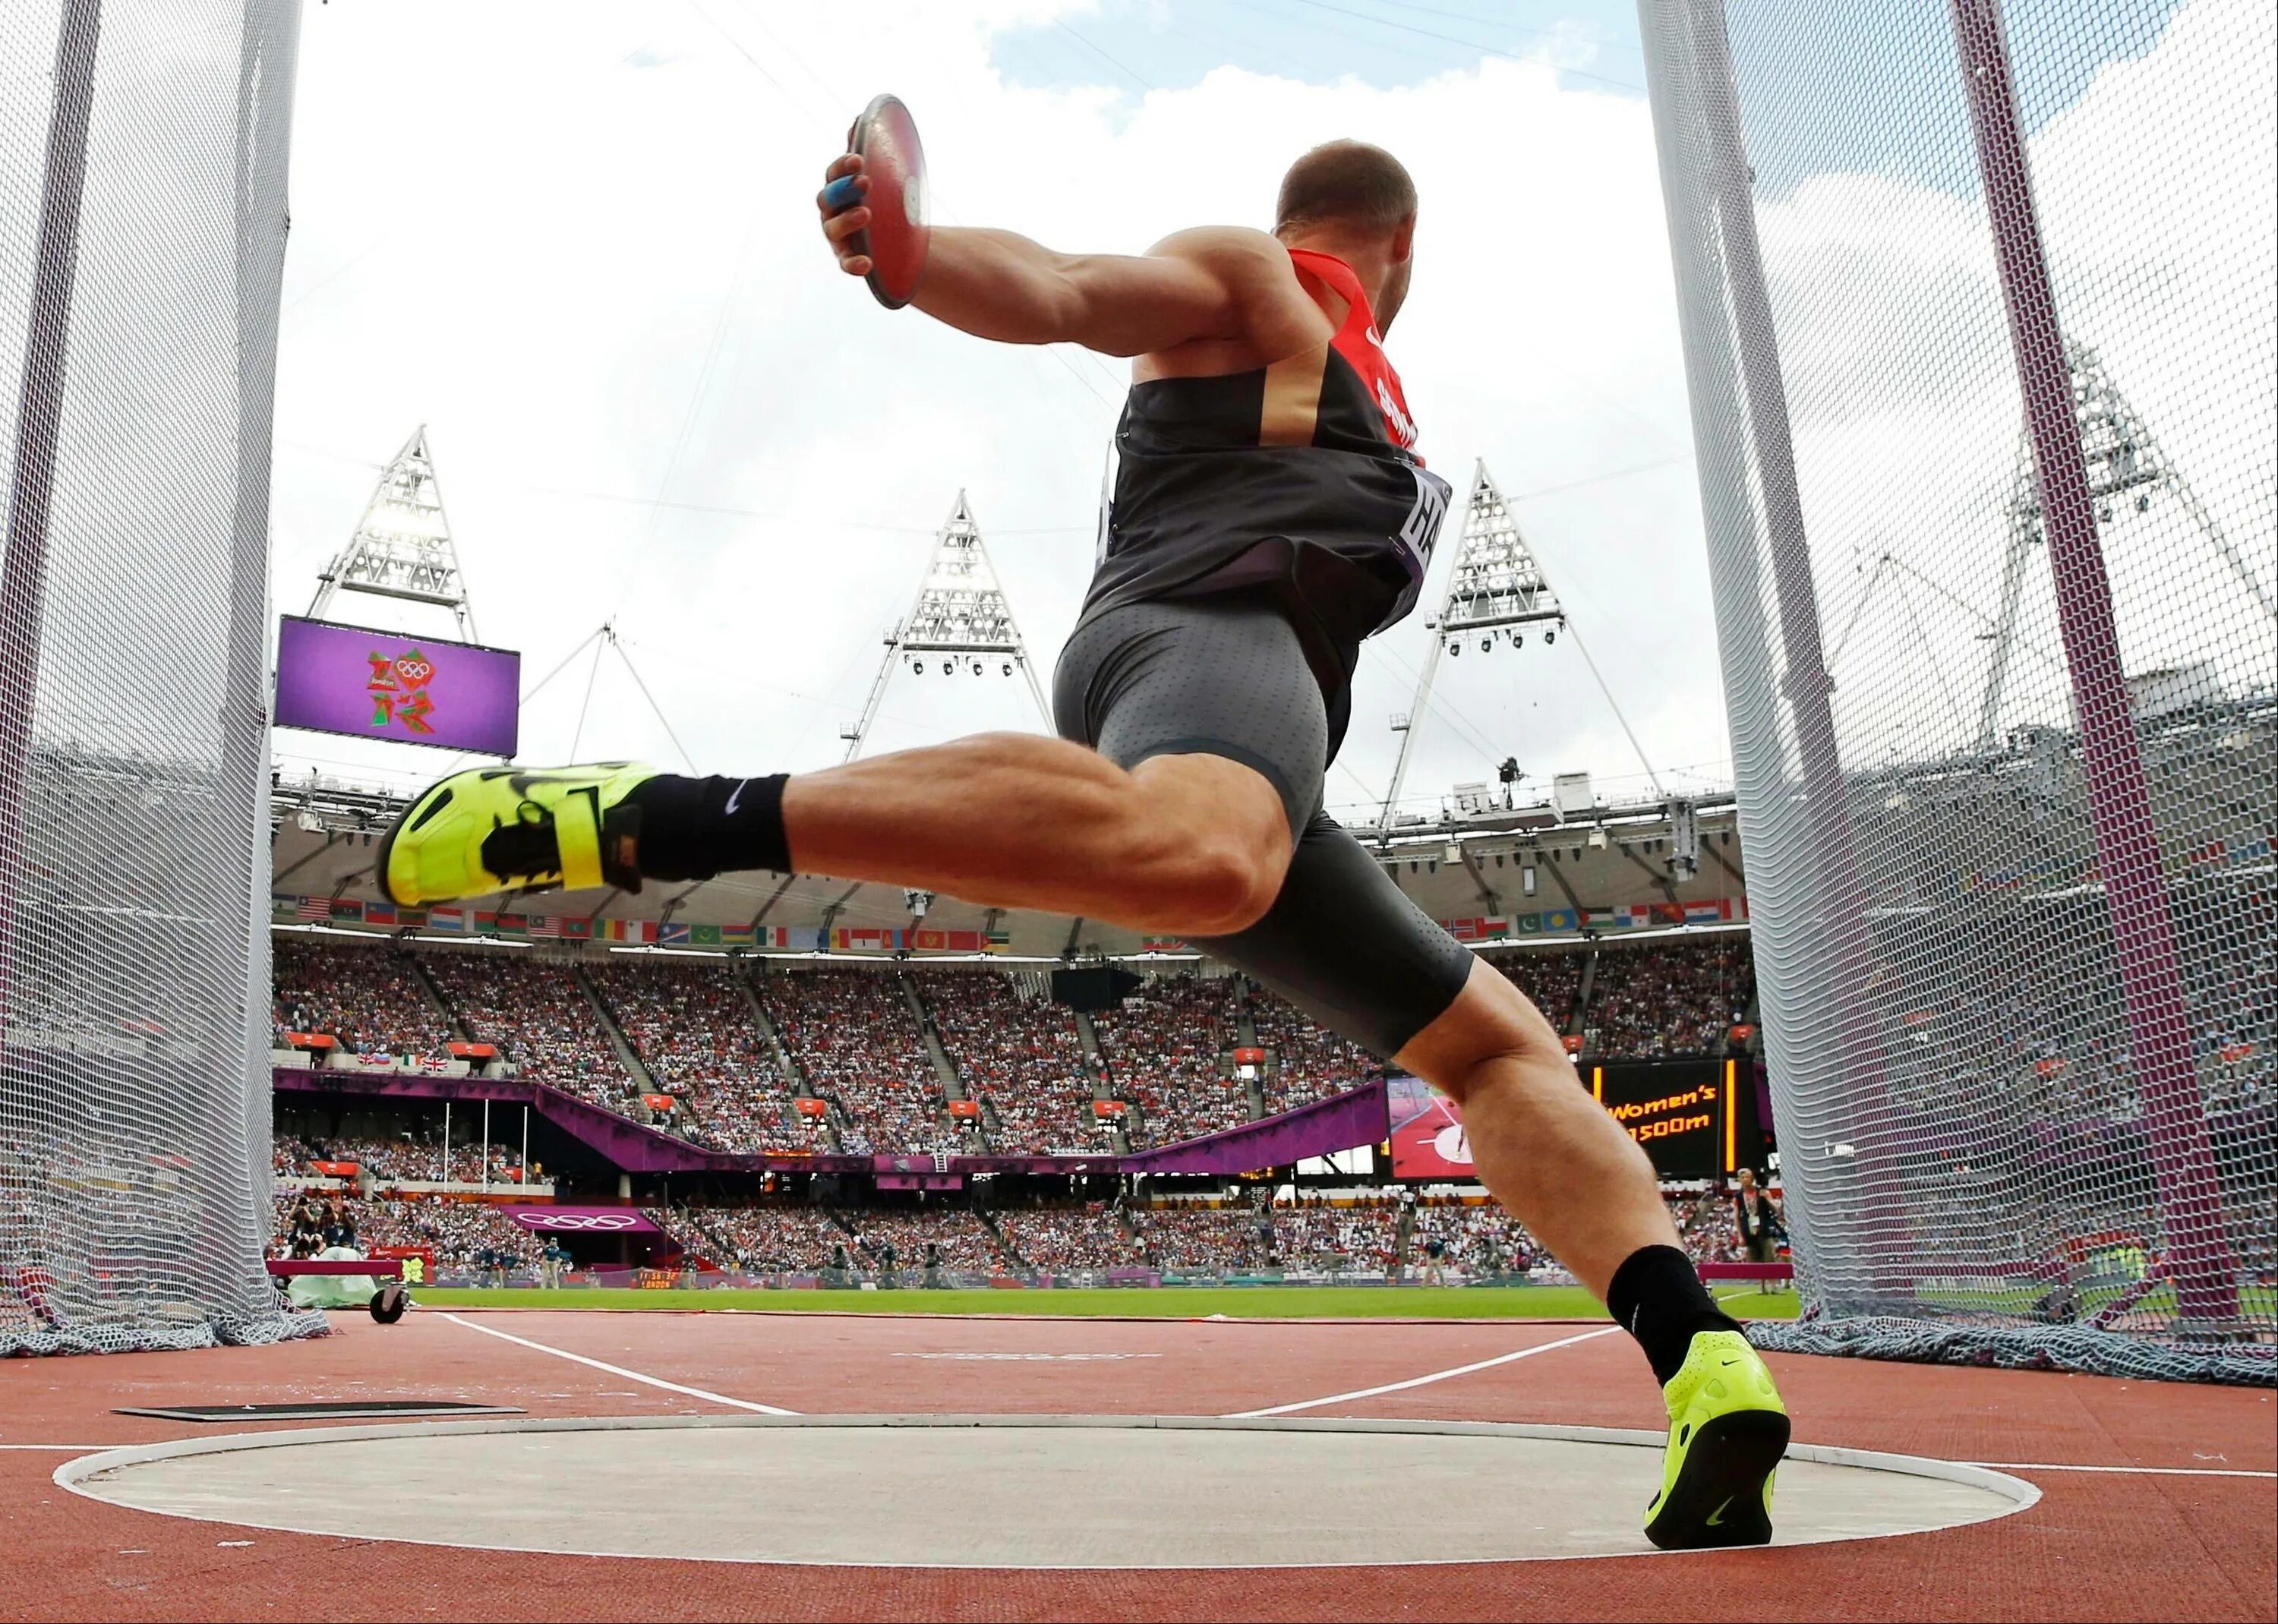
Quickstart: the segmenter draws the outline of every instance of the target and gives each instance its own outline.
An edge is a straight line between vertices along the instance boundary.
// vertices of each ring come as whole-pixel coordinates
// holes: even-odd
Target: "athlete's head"
[[[1339,140],[1319,146],[1300,157],[1288,171],[1280,188],[1274,232],[1285,243],[1333,253],[1350,263],[1371,291],[1371,303],[1380,331],[1387,330],[1404,300],[1409,286],[1418,199],[1412,179],[1396,158],[1379,147],[1354,140]]]

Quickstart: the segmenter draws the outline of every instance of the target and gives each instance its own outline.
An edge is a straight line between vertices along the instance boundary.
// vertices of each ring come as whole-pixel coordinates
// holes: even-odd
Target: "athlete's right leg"
[[[1079,914],[1139,930],[1198,937],[1240,930],[1260,918],[1279,890],[1298,827],[1311,810],[1293,785],[1316,795],[1326,745],[1322,701],[1286,621],[1254,603],[1212,601],[1115,610],[1081,629],[1061,660],[1055,696],[1063,738],[989,734],[809,774],[742,779],[681,777],[623,763],[541,772],[498,767],[458,774],[423,793],[390,829],[378,864],[386,889],[401,904],[520,889],[699,880],[735,869],[792,872],[939,890],[975,904]]]
[[[389,895],[408,904],[515,888],[692,881],[738,869],[793,872],[936,890],[982,906],[1033,909],[1095,918],[1135,929],[1191,935],[1242,927],[1262,913],[1278,889],[1292,843],[1280,797],[1261,774],[1242,764],[1207,754],[1158,755],[1127,771],[1082,745],[1030,735],[982,735],[806,774],[747,779],[680,777],[630,766],[517,774],[491,768],[459,774],[429,789],[391,831],[380,861]]]

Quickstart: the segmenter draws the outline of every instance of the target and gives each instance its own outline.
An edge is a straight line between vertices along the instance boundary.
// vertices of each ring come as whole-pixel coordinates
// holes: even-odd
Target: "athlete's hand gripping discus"
[[[866,278],[876,300],[889,309],[899,309],[913,297],[926,259],[930,236],[926,217],[924,157],[914,122],[906,106],[894,95],[882,95],[874,99],[851,127],[847,150],[860,159],[860,173],[834,179],[822,194],[827,217],[866,207],[869,217],[863,227],[845,240],[841,258],[860,257],[869,261]]]

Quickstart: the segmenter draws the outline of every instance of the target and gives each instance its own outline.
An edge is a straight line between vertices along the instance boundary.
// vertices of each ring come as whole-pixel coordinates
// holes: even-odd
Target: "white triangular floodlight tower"
[[[1017,672],[1023,677],[1046,732],[1052,728],[1051,715],[1013,613],[963,490],[939,534],[912,609],[886,636],[884,654],[859,721],[840,732],[849,744],[844,760],[854,760],[863,746],[895,670],[904,664],[921,674],[929,657],[938,657],[944,672],[969,667],[982,675],[993,664],[1006,676]]]
[[[360,592],[450,610],[463,640],[477,641],[475,624],[423,423],[387,465],[350,539],[322,574],[309,614],[324,620],[337,592]]]
[[[1563,610],[1526,543],[1506,501],[1481,462],[1477,463],[1463,527],[1440,614],[1426,624],[1434,634],[1410,713],[1394,718],[1393,726],[1402,736],[1396,763],[1378,826],[1380,834],[1389,833],[1441,653],[1457,653],[1462,637],[1477,634],[1489,648],[1498,641],[1522,646],[1526,627],[1541,622],[1547,644],[1566,623]]]
[[[2093,347],[2068,339],[2066,350],[2091,494],[2101,530],[2122,503],[2145,512],[2155,496],[2168,495],[2179,503],[2195,530],[2238,581],[2265,619],[2278,618],[2278,606],[2110,377]],[[2044,538],[2032,445],[2029,435],[2021,437],[2010,499],[2006,509],[2008,532],[2000,602],[1991,637],[1978,730],[1978,748],[1990,749],[1996,740],[2018,626],[2027,562]]]

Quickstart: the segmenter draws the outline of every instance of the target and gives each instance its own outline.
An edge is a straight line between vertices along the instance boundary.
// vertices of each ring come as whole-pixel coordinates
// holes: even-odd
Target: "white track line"
[[[1332,1395],[1319,1399],[1229,1414],[1221,1419],[1251,1419],[1275,1416],[1412,1389],[1497,1367],[1615,1333],[1620,1326],[1609,1326],[1479,1361],[1391,1384]]]
[[[2278,1479],[2278,1472],[2266,1470],[2169,1468],[2128,1465],[2103,1465],[2047,1463],[2000,1463],[1973,1461],[1962,1463],[1992,1469],[2019,1472],[2069,1472],[2132,1475],[2176,1475],[2227,1478]]]
[[[753,1413],[779,1416],[796,1415],[799,1412],[752,1401],[744,1400],[649,1376],[470,1322],[455,1314],[443,1310],[440,1317],[464,1328],[612,1375],[708,1402]]]

